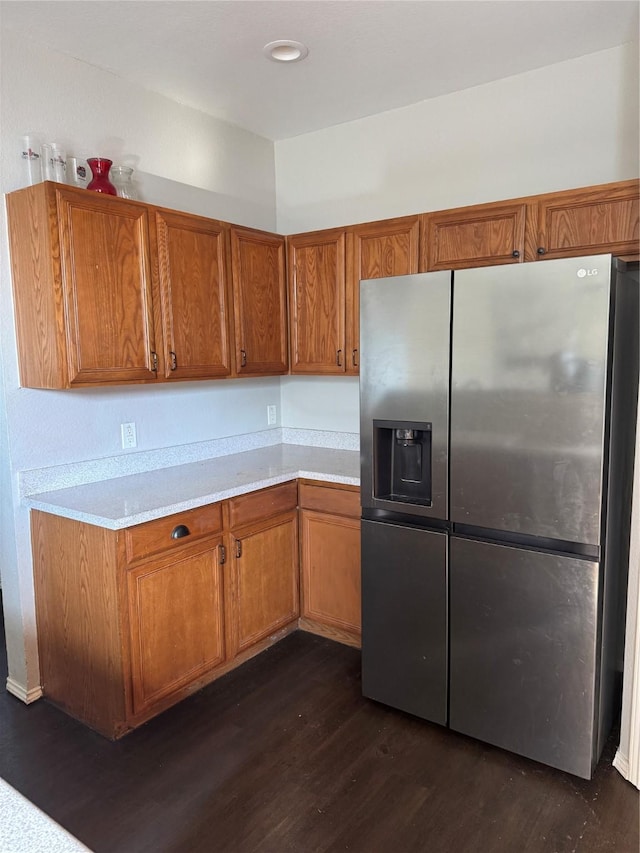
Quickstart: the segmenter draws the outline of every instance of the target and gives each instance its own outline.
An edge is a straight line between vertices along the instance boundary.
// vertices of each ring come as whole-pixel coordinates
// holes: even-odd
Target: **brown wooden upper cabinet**
[[[288,371],[284,237],[235,227],[223,222],[47,182],[9,194],[7,200],[21,385],[39,388],[69,388],[74,386],[223,378],[234,375],[273,375]],[[237,354],[234,360],[234,324],[237,331]]]
[[[359,283],[361,279],[601,253],[637,255],[640,249],[639,181],[632,180],[294,235],[286,238],[289,307],[288,340],[285,271],[285,237],[48,182],[8,194],[7,202],[21,385],[44,388],[283,374],[290,368],[293,374],[356,375],[359,370]]]
[[[162,209],[155,209],[155,253],[157,261],[164,347],[164,367],[163,374],[166,379],[197,379],[222,377],[231,375],[230,318],[230,301],[226,263],[226,225],[218,221]]]
[[[288,373],[288,348],[285,261],[285,238],[278,235],[234,226],[230,228],[235,336],[235,362],[237,375],[270,375]]]
[[[299,234],[288,238],[288,263],[290,294],[290,330],[292,373],[358,375],[359,369],[359,280],[418,272],[419,216],[410,216],[336,229]]]
[[[610,253],[615,254],[638,253],[640,245],[640,197],[638,180],[621,182],[556,193],[535,197],[530,201],[530,224],[531,240],[527,240],[527,260],[578,256],[584,254]]]
[[[301,374],[344,374],[346,370],[345,311],[345,229],[333,229],[294,235],[287,238],[290,322],[291,372]]]
[[[525,228],[527,205],[522,199],[518,202],[484,204],[424,214],[421,218],[421,250],[420,271],[446,270],[520,262],[525,258]]]
[[[21,381],[21,385],[42,388],[68,388],[74,386],[155,380],[157,364],[149,255],[149,223],[147,206],[46,182],[7,196],[7,203]]]
[[[347,230],[346,330],[347,336],[346,372],[356,375],[359,371],[359,280],[418,273],[419,247],[419,229],[420,217],[416,215],[353,226]]]

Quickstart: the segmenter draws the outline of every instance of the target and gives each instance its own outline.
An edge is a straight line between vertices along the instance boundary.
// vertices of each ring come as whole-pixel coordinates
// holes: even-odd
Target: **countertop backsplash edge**
[[[278,427],[272,429],[189,444],[136,452],[36,469],[29,469],[18,472],[19,492],[21,498],[48,492],[191,463],[203,461],[261,448],[282,444],[287,444],[334,449],[359,450],[359,434],[350,433]]]

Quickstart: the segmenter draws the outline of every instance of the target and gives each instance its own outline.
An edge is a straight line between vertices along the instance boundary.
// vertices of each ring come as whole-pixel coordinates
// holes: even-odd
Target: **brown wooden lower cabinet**
[[[161,564],[156,562],[127,571],[131,649],[131,676],[133,691],[133,715],[152,709],[160,701],[225,662],[224,611],[222,566],[219,559],[220,550],[214,540],[206,550]]]
[[[118,737],[128,729],[127,718],[131,712],[131,694],[124,548],[117,532],[33,510],[31,516],[38,643],[42,687],[45,696],[71,715],[108,737]]]
[[[235,615],[232,632],[230,655],[238,655],[280,629],[297,621],[299,612],[298,567],[297,482],[294,481],[232,499],[229,503],[230,551],[232,590]]]
[[[43,695],[70,714],[109,738],[119,737],[300,627],[358,646],[360,620],[359,489],[302,482],[300,486],[304,601],[303,619],[299,618],[298,482],[294,481],[117,531],[33,510],[32,531],[39,649]]]
[[[360,645],[361,623],[360,551],[360,520],[359,489],[352,487],[334,487],[329,484],[320,485],[302,481],[299,488],[301,543],[302,615],[300,622],[301,628],[356,646]]]
[[[299,614],[297,536],[297,514],[295,510],[285,516],[281,516],[252,529],[239,530],[234,533],[233,553],[233,570],[237,602],[237,652],[242,652],[270,634],[297,619]]]

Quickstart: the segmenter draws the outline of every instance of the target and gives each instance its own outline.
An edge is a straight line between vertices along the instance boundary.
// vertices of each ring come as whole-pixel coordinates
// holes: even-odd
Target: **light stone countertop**
[[[72,853],[90,850],[2,779],[0,779],[0,853]]]
[[[70,487],[23,497],[23,503],[29,507],[102,527],[116,530],[298,478],[303,478],[359,486],[360,459],[358,451],[288,444],[279,444],[216,458]]]

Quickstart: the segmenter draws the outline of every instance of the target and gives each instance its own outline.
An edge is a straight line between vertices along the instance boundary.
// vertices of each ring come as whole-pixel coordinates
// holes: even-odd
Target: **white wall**
[[[0,88],[1,192],[6,193],[25,184],[20,156],[21,135],[40,130],[50,139],[66,144],[68,152],[83,157],[98,155],[135,164],[144,200],[270,230],[275,228],[275,177],[273,143],[120,80],[111,74],[15,38],[5,31],[1,43]],[[185,444],[266,429],[266,405],[280,400],[279,379],[184,383],[156,389],[148,386],[54,392],[19,388],[4,206],[0,214],[0,331],[2,339],[3,397],[0,401],[0,486],[0,571],[5,612],[10,679],[26,692],[40,684],[36,648],[28,512],[18,505],[17,474],[19,470],[120,455],[119,423],[136,421],[139,451]]]
[[[638,177],[638,44],[615,48],[370,117],[276,143],[277,222],[280,233],[291,233],[607,182]]]
[[[42,131],[48,139],[66,145],[67,151],[81,157],[105,156],[117,162],[127,162],[140,172],[188,185],[183,196],[190,206],[194,197],[199,208],[205,198],[202,189],[211,193],[207,215],[233,221],[241,201],[244,224],[271,229],[275,228],[275,180],[272,142],[124,81],[115,75],[33,44],[3,29],[1,42],[2,188],[5,193],[23,185],[20,152],[21,134]],[[158,181],[147,187],[143,181],[143,200],[163,204]]]
[[[632,178],[639,175],[639,137],[638,44],[629,44],[417,104],[275,143],[278,232],[299,232]],[[335,423],[358,423],[357,385],[339,377],[322,383],[301,379],[281,385],[284,425],[297,426],[293,421],[301,415],[319,429],[333,429]],[[340,400],[340,412],[335,412],[336,393]]]
[[[619,749],[614,763],[619,768],[623,775],[640,789],[640,412],[639,410],[636,437],[634,484],[634,494],[632,511],[629,578],[629,593],[626,619],[625,657],[623,677],[622,717]]]
[[[290,376],[281,378],[282,426],[294,428],[359,433],[359,423],[358,394],[359,382],[357,377],[319,377]],[[317,402],[322,400],[322,406]]]

